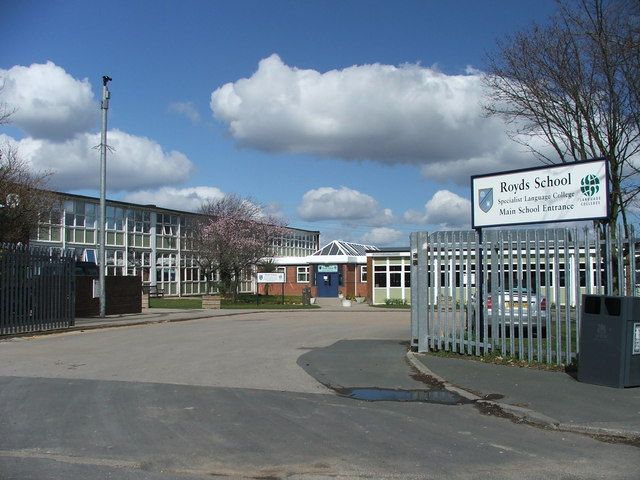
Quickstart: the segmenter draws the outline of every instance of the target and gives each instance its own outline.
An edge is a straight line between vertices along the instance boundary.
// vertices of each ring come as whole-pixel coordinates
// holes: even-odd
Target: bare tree
[[[44,189],[49,177],[48,173],[40,174],[31,172],[28,166],[18,155],[17,151],[11,146],[5,145],[0,147],[0,242],[15,243],[27,243],[36,233],[40,219],[49,216],[56,208],[57,203],[53,194]]]
[[[5,101],[0,101],[0,125],[3,125],[9,123],[9,119],[13,113],[15,113],[16,109],[10,107]],[[4,88],[4,80],[0,79],[0,96]]]
[[[237,299],[238,290],[242,275],[247,269],[256,265],[260,260],[273,254],[274,241],[283,235],[286,225],[278,218],[268,215],[264,215],[262,207],[249,199],[234,195],[228,195],[221,199],[208,202],[201,207],[194,228],[194,248],[198,262],[210,281],[216,270],[218,272],[223,291],[231,295],[234,301]]]
[[[490,90],[490,101],[485,108],[489,114],[503,116],[513,127],[513,138],[529,147],[545,164],[574,162],[595,158],[605,158],[609,160],[611,187],[611,215],[608,222],[612,227],[620,218],[627,229],[625,206],[639,191],[635,175],[637,170],[631,159],[640,151],[640,132],[638,120],[638,84],[640,51],[638,47],[638,0],[581,0],[577,2],[559,1],[558,13],[544,26],[536,25],[499,43],[498,54],[489,58],[489,66],[485,80]],[[553,147],[555,156],[545,156],[535,145],[540,138]]]

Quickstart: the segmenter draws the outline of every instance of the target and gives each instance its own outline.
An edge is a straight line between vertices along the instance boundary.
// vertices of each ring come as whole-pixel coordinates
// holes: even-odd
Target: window
[[[386,266],[374,266],[374,283],[375,287],[379,287],[379,288],[387,286],[387,277]]]
[[[66,201],[64,206],[65,216],[65,238],[66,242],[81,243],[88,243],[92,244],[96,242],[96,219],[97,205],[81,201]]]
[[[393,265],[389,267],[390,275],[389,283],[391,287],[401,287],[402,267],[401,265]]]
[[[366,283],[367,281],[367,266],[361,266],[360,269],[360,282],[362,283]]]
[[[411,285],[411,266],[407,264],[407,265],[404,266],[404,287],[410,287]]]
[[[308,283],[309,281],[309,266],[298,266],[297,269],[297,283]]]
[[[111,276],[120,276],[125,274],[124,269],[124,251],[116,250],[105,250],[106,263],[106,275]]]
[[[88,262],[97,263],[96,258],[96,250],[94,249],[85,249],[83,253],[83,260],[81,261]]]

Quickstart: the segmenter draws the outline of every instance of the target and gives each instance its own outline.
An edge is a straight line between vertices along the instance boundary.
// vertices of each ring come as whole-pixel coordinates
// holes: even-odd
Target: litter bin
[[[619,388],[640,386],[640,298],[594,295],[584,295],[582,305],[582,318],[579,342],[578,381]]]
[[[311,289],[307,287],[302,289],[302,304],[305,305],[310,305],[311,303],[310,298],[311,300]]]

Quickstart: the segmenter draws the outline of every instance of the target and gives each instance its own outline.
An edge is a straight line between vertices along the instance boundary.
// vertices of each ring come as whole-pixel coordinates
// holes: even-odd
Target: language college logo
[[[492,208],[493,204],[493,188],[487,188],[485,189],[480,189],[479,192],[479,200],[478,198],[480,208],[485,214]]]
[[[582,193],[586,196],[591,197],[595,195],[599,191],[600,187],[600,180],[597,176],[593,174],[589,174],[582,178],[581,183],[580,189]]]

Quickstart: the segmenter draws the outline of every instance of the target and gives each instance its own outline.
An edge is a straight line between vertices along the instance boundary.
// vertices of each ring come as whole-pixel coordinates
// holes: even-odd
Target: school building
[[[335,240],[320,248],[320,231],[288,227],[284,235],[273,242],[274,262],[285,277],[284,295],[301,295],[304,288],[310,288],[314,297],[357,298],[374,303],[384,303],[389,298],[410,300],[409,271],[410,267],[408,249],[380,249],[375,246]],[[144,286],[155,286],[171,297],[207,294],[207,283],[197,263],[191,240],[194,221],[197,217],[196,213],[113,200],[106,200],[106,244],[105,249],[106,275],[140,275]],[[60,207],[54,209],[49,217],[42,219],[31,244],[51,248],[74,251],[77,261],[97,262],[99,199],[94,197],[57,192]],[[255,271],[243,272],[240,291],[244,293],[264,293],[265,285],[256,283]],[[282,285],[272,285],[269,293],[281,293]]]

